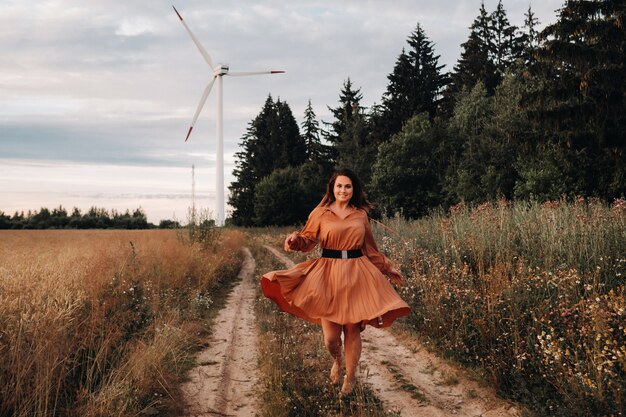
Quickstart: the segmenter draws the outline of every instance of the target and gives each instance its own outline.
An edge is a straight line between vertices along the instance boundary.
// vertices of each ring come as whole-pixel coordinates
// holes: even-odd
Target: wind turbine
[[[176,8],[173,6],[174,10],[188,33],[214,74],[206,87],[202,95],[185,140],[187,141],[212,88],[213,84],[217,81],[217,107],[216,130],[217,135],[216,156],[216,212],[217,216],[216,223],[217,226],[223,226],[225,218],[224,185],[223,144],[223,105],[222,78],[224,75],[235,76],[246,76],[268,74],[275,74],[284,73],[284,71],[271,70],[267,71],[237,72],[230,72],[228,64],[219,64],[215,66],[209,54],[189,28]]]

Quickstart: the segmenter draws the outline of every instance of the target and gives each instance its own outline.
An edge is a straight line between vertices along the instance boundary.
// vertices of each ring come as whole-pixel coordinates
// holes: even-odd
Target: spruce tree
[[[518,33],[518,28],[510,24],[501,0],[500,0],[495,10],[491,16],[494,42],[493,57],[494,65],[500,79],[502,78],[509,67],[515,59],[519,58],[522,54],[521,39]]]
[[[297,166],[305,162],[307,158],[307,149],[306,144],[300,133],[298,125],[289,105],[285,102],[278,99],[275,104],[276,114],[277,120],[271,136],[273,145],[277,150],[276,155],[281,155],[278,160],[274,159],[274,162],[266,165],[266,169],[263,173],[263,177],[270,174],[274,169],[289,166]]]
[[[539,34],[536,28],[540,23],[533,12],[530,5],[525,15],[524,25],[522,28],[521,34],[519,37],[520,56],[523,60],[524,64],[528,67],[532,66],[535,61],[535,54],[539,45]]]
[[[493,95],[500,80],[493,58],[496,47],[495,44],[493,22],[492,16],[488,14],[482,2],[478,15],[470,27],[470,34],[467,41],[461,45],[463,50],[451,77],[451,85],[447,94],[452,96],[464,89],[470,90],[475,86],[477,82],[482,82],[486,88],[488,95]]]
[[[233,224],[240,226],[250,226],[253,224],[254,212],[254,192],[256,183],[260,180],[252,168],[252,160],[256,146],[254,132],[253,123],[251,122],[247,131],[242,138],[241,150],[235,154],[236,164],[233,174],[236,178],[229,187],[230,192],[229,199],[229,205],[234,208],[231,217]]]
[[[439,55],[435,56],[433,43],[429,40],[419,23],[416,28],[407,41],[410,47],[409,52],[410,63],[412,64],[410,82],[410,97],[411,113],[408,118],[426,111],[432,121],[437,112],[442,90],[447,81],[446,76],[441,74],[444,65],[438,65]]]
[[[360,104],[362,95],[359,88],[355,89],[349,77],[343,84],[340,93],[338,106],[333,108],[329,106],[327,107],[333,116],[332,122],[324,122],[328,129],[323,131],[322,135],[329,144],[329,148],[328,156],[332,164],[336,165],[340,163],[341,153],[344,146],[341,144],[342,138],[345,138],[345,133],[352,125],[356,114],[365,110]]]
[[[395,63],[392,73],[388,75],[389,83],[382,99],[382,132],[376,132],[378,136],[378,142],[384,142],[390,139],[390,137],[401,129],[402,125],[411,115],[411,83],[410,79],[412,71],[412,67],[410,57],[403,48]]]
[[[312,107],[310,98],[304,113],[304,119],[300,126],[301,128],[302,135],[306,149],[307,159],[309,161],[319,161],[327,155],[327,152],[321,142],[320,137],[320,130],[319,123]]]
[[[355,90],[349,77],[344,83],[341,90],[339,100],[339,106],[334,108],[328,107],[334,118],[333,122],[326,123],[330,129],[324,133],[327,140],[333,145],[338,145],[341,135],[344,133],[353,120],[355,114],[363,110],[360,104],[362,96],[359,88]]]
[[[626,31],[623,24],[626,19],[626,6],[623,0],[590,1],[586,0],[568,0],[560,11],[557,22],[546,27],[541,34],[543,45],[538,51],[542,73],[549,81],[549,90],[535,97],[536,110],[535,115],[550,131],[551,140],[561,146],[565,155],[577,155],[571,162],[580,167],[572,181],[581,184],[581,192],[587,195],[597,195],[610,199],[626,194],[626,82]],[[579,155],[585,155],[586,161],[581,164]]]
[[[228,203],[233,207],[232,222],[237,225],[249,226],[254,224],[254,197],[256,184],[262,179],[272,173],[275,169],[291,166],[298,166],[306,161],[306,144],[300,134],[297,123],[287,103],[278,99],[275,103],[269,95],[260,113],[249,125],[247,131],[242,138],[241,150],[235,154],[236,166],[233,172],[236,179],[229,188],[231,192]]]
[[[367,142],[368,134],[367,116],[362,108],[355,106],[351,119],[347,121],[344,131],[342,133],[336,146],[338,152],[337,165],[344,167],[348,167],[355,171],[363,183],[368,183],[371,175],[371,167],[372,161],[375,156],[375,148]]]
[[[374,143],[382,143],[401,130],[404,123],[415,114],[427,112],[430,118],[434,118],[438,111],[441,98],[442,90],[447,82],[446,75],[441,73],[443,66],[438,64],[439,55],[435,55],[433,43],[429,40],[419,23],[407,40],[408,49],[403,49],[397,60],[392,73],[388,77],[389,83],[383,97],[380,116],[372,115],[372,134]]]

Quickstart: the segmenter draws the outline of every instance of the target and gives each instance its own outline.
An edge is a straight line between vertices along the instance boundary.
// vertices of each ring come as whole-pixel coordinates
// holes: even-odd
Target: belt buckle
[[[341,259],[348,259],[348,251],[346,250],[342,250],[341,253]]]

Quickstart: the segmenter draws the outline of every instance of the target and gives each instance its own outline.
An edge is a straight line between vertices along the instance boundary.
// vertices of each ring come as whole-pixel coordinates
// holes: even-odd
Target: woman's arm
[[[319,231],[320,219],[320,211],[316,208],[311,212],[303,229],[299,232],[293,232],[286,237],[284,244],[284,251],[296,251],[307,252],[312,250],[317,245],[317,236]]]
[[[364,244],[362,249],[364,253],[370,260],[383,274],[388,276],[391,281],[396,284],[400,284],[403,282],[403,278],[399,271],[394,268],[388,258],[378,250],[371,228],[368,218],[365,223],[365,235]]]

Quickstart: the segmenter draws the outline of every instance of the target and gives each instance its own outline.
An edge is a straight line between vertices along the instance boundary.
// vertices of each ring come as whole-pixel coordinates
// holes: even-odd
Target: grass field
[[[206,336],[211,316],[220,306],[224,284],[236,276],[240,262],[239,250],[244,240],[242,233],[231,231],[212,236],[214,244],[208,245],[173,231],[69,231],[0,231],[0,399],[0,416],[109,416],[150,415],[179,412],[181,404],[178,382],[192,363],[192,356]]]
[[[446,213],[435,213],[418,221],[387,219],[373,226],[379,246],[403,272],[407,282],[397,290],[411,306],[413,314],[393,327],[411,337],[417,337],[432,349],[475,371],[504,395],[526,404],[537,416],[617,416],[626,414],[626,201],[620,199],[610,205],[595,200],[570,202],[528,203],[501,202],[474,207],[456,206]],[[212,318],[240,267],[239,247],[247,243],[257,261],[257,274],[283,267],[261,247],[265,244],[281,246],[287,228],[188,234],[184,231],[0,231],[0,416],[95,416],[172,415],[182,411],[178,385],[208,333]],[[342,400],[327,382],[330,362],[318,328],[280,312],[259,293],[257,307],[261,380],[259,414],[265,416],[390,416],[364,384],[350,398]],[[293,256],[298,262],[308,255]]]
[[[617,200],[611,206],[595,200],[585,201],[581,199],[574,202],[522,203],[502,202],[475,207],[455,206],[447,213],[436,213],[421,220],[408,222],[398,218],[386,220],[375,228],[380,246],[401,268],[408,282],[400,289],[402,297],[411,305],[413,312],[405,327],[406,332],[417,334],[439,352],[477,370],[504,394],[526,404],[539,415],[574,416],[626,415],[626,200]]]

